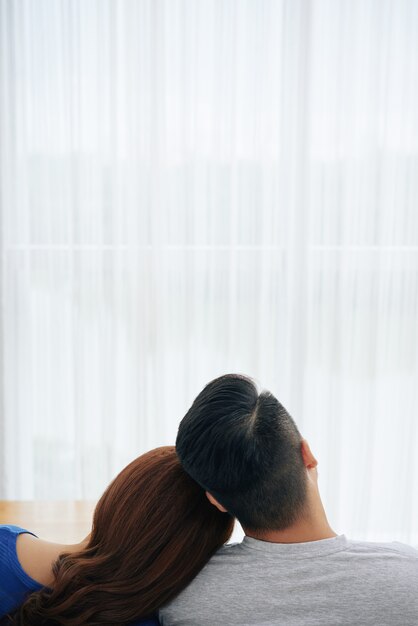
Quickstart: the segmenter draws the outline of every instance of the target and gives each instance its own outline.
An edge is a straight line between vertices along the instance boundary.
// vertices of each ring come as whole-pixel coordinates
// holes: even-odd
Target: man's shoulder
[[[392,554],[407,558],[407,559],[418,560],[418,550],[411,545],[396,541],[388,542],[376,542],[356,540],[348,540],[349,550],[361,554],[367,554],[374,555],[385,554],[389,556]]]
[[[361,574],[369,586],[380,586],[393,589],[397,584],[405,590],[418,587],[418,550],[410,545],[398,541],[386,542],[377,542],[349,540],[346,553],[342,558],[340,565],[347,569],[347,574],[353,576]]]
[[[284,576],[300,580],[300,574],[305,575],[304,563],[315,560],[317,569],[326,572],[330,576],[343,570],[347,578],[357,576],[361,571],[371,582],[381,580],[390,580],[394,576],[418,585],[418,550],[410,545],[398,541],[386,542],[377,542],[347,539],[339,551],[328,555],[310,555],[309,558],[297,559],[282,558],[273,551],[269,553],[268,548],[260,552],[247,547],[244,542],[227,544],[218,549],[185,591],[180,595],[184,598],[198,596],[204,591],[207,595],[212,591],[215,595],[227,591],[234,593],[235,586],[244,581],[252,584],[262,572],[264,581]]]
[[[352,553],[367,555],[391,554],[406,557],[407,559],[418,560],[418,548],[402,542],[394,541],[386,542],[368,541],[353,539],[347,539],[347,550],[345,551],[348,557]],[[232,560],[239,556],[241,560],[244,554],[250,559],[254,554],[243,551],[243,543],[236,542],[224,545],[213,555],[208,564],[212,566],[225,560]]]

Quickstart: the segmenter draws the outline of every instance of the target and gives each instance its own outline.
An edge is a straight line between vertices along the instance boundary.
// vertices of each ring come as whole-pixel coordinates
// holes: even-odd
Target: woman
[[[4,614],[0,623],[26,626],[63,624],[73,626],[121,625],[135,622],[144,626],[158,623],[155,616],[159,608],[178,594],[196,575],[218,548],[230,538],[233,527],[233,519],[210,504],[204,492],[183,470],[177,458],[174,447],[161,447],[146,453],[128,465],[114,480],[103,494],[95,509],[91,534],[81,544],[66,546],[44,542],[20,528],[0,526],[0,607]]]

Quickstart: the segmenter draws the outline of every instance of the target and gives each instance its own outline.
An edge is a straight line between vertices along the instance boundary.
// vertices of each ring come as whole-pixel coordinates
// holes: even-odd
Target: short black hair
[[[245,528],[253,530],[282,530],[292,525],[303,513],[307,490],[307,476],[301,452],[301,435],[293,419],[272,393],[265,391],[259,393],[252,379],[238,374],[227,374],[208,383],[196,398],[180,424],[176,441],[176,450],[181,463],[188,474],[223,505]]]

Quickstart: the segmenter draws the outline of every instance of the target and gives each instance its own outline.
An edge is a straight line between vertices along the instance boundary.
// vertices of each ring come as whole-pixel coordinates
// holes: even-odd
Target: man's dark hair
[[[301,436],[295,423],[286,410],[269,391],[259,393],[253,381],[247,377],[235,374],[228,374],[211,381],[196,398],[180,424],[176,441],[176,450],[181,463],[188,474],[219,501],[248,530],[282,530],[292,525],[303,513],[306,497],[306,472],[301,453]]]

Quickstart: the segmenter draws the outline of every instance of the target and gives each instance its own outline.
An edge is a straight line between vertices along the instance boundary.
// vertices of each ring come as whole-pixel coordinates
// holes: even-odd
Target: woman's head
[[[32,594],[14,618],[14,624],[123,624],[150,615],[188,584],[217,549],[228,540],[232,532],[233,518],[219,511],[208,502],[204,492],[183,470],[177,458],[174,447],[160,447],[144,454],[128,465],[110,484],[96,506],[90,540],[82,552],[61,555],[54,565],[55,584],[52,589]]]

